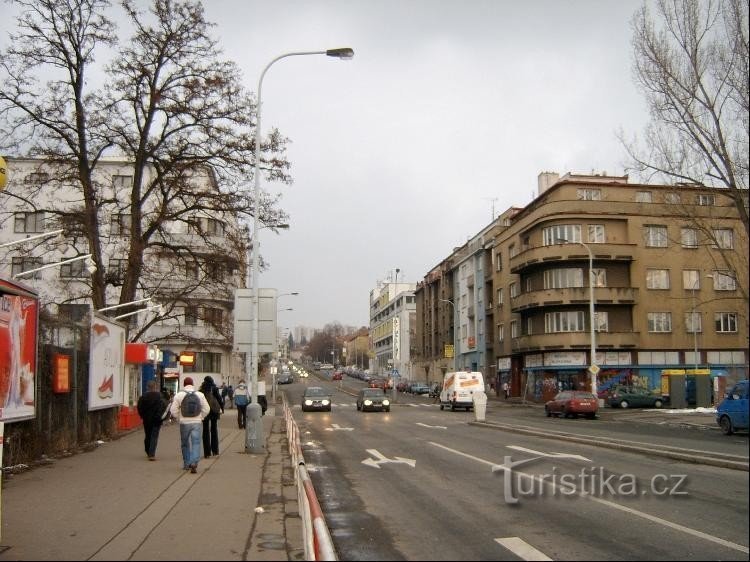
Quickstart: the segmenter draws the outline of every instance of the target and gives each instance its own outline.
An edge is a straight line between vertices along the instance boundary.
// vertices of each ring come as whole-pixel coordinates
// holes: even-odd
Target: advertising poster
[[[119,324],[95,315],[92,321],[90,339],[89,395],[89,411],[118,406],[123,404],[123,392],[125,372],[124,364],[125,342],[125,328]]]
[[[18,421],[35,417],[35,389],[39,302],[36,295],[9,281],[0,278],[0,419],[4,422]]]

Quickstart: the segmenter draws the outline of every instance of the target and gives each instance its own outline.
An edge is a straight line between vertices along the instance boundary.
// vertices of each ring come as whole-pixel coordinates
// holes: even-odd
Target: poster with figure
[[[91,326],[88,401],[90,411],[118,406],[123,404],[125,372],[124,356],[125,352],[125,328],[116,322],[94,315]]]
[[[17,284],[0,278],[0,419],[4,422],[19,421],[35,417],[35,391],[39,301],[35,293]]]

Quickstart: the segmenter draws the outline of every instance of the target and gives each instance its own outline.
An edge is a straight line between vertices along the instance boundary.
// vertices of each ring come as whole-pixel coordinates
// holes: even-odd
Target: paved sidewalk
[[[289,459],[283,417],[275,415],[272,405],[263,420],[267,447],[264,454],[245,454],[245,431],[237,429],[236,410],[228,408],[219,421],[220,455],[200,460],[197,475],[183,471],[179,442],[179,429],[177,423],[164,426],[160,434],[156,462],[148,462],[143,448],[143,433],[141,427],[111,441],[103,442],[92,451],[73,455],[21,473],[5,476],[2,492],[2,535],[0,539],[0,560],[300,560],[304,559],[301,524],[297,509],[297,495]]]

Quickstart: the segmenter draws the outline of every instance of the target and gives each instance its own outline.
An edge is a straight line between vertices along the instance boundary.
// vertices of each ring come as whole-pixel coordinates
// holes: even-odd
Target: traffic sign
[[[400,374],[398,370],[397,369],[393,369],[390,373],[391,378],[400,378]]]
[[[599,366],[595,364],[593,364],[589,367],[589,371],[594,375],[597,375],[600,371],[601,370]]]

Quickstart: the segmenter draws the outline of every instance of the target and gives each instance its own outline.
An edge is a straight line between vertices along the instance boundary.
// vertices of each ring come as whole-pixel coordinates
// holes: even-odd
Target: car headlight
[[[326,406],[330,404],[330,400],[324,399],[323,401],[322,399],[322,403],[325,407]]]
[[[389,400],[385,399],[382,402],[382,403],[384,406],[388,406],[390,404]]]
[[[304,404],[309,406],[313,404],[313,401],[309,399],[306,399]]]
[[[372,404],[372,400],[368,399],[367,399],[363,401],[366,406],[371,406]]]

